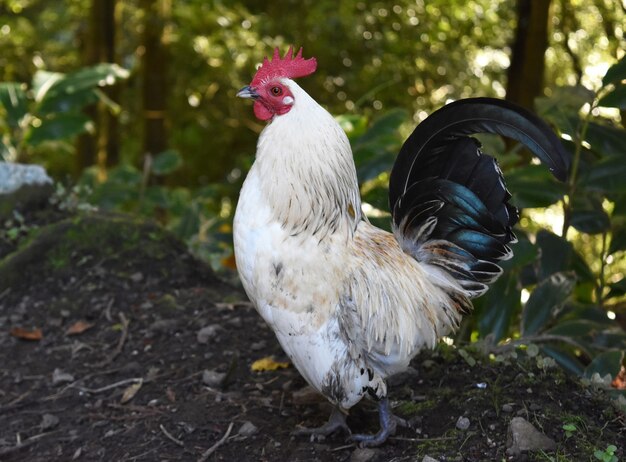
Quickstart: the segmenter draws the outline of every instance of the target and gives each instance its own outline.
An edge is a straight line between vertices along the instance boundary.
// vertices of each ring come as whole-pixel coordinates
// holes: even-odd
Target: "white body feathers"
[[[438,268],[418,262],[404,252],[393,235],[376,228],[363,218],[355,169],[349,142],[337,122],[292,80],[282,79],[294,95],[294,105],[288,113],[275,117],[260,135],[255,162],[242,188],[234,220],[234,239],[237,267],[246,292],[262,316],[275,332],[282,347],[307,381],[336,405],[346,409],[358,402],[365,393],[381,397],[386,395],[385,378],[406,368],[411,358],[424,346],[432,347],[437,339],[458,325],[461,314],[448,295],[450,291],[463,294],[458,283]]]

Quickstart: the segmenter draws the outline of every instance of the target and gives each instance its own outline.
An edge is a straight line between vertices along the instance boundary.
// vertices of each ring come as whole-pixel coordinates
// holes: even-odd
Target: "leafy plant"
[[[573,436],[578,429],[575,425],[571,423],[567,423],[562,426],[562,428],[565,432],[566,439],[567,438],[569,438]]]
[[[618,462],[618,457],[614,455],[618,448],[614,445],[610,445],[604,450],[596,450],[594,453],[594,457],[599,460],[603,462]]]
[[[88,130],[91,121],[82,111],[84,107],[99,100],[104,102],[113,110],[118,111],[118,107],[101,92],[100,88],[114,84],[117,80],[127,78],[130,73],[117,65],[104,63],[80,69],[68,74],[40,70],[36,72],[29,87],[25,83],[11,82],[0,83],[0,160],[11,161],[25,158],[29,151],[45,142],[67,140]]]

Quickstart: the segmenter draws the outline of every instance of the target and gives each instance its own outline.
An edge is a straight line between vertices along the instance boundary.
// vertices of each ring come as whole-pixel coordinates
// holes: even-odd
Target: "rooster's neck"
[[[262,194],[270,205],[276,220],[293,234],[307,234],[322,237],[337,232],[345,232],[351,235],[362,217],[360,196],[355,167],[349,142],[343,130],[328,112],[319,105],[293,81],[285,80],[294,95],[295,104],[288,113],[276,117],[264,130],[259,140],[256,161],[254,167],[259,177]]]

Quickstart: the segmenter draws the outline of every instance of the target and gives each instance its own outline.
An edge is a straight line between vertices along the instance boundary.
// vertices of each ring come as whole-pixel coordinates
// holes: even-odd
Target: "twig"
[[[35,435],[25,440],[20,442],[14,446],[9,447],[0,449],[0,458],[2,457],[18,451],[33,444],[39,440],[45,437],[58,432],[58,430],[56,431],[48,432]]]
[[[98,368],[109,364],[120,354],[127,339],[128,335],[129,325],[129,321],[121,311],[119,314],[119,316],[122,323],[122,328],[123,328],[121,336],[115,349],[107,358],[100,362],[91,366]]]
[[[72,386],[72,387],[84,392],[92,394],[97,394],[130,383],[136,383],[144,380],[140,377],[136,378],[125,379],[96,389],[86,388],[87,387]]]
[[[424,438],[418,438],[396,437],[390,437],[387,439],[392,440],[400,441],[413,442],[419,442],[438,441],[455,440],[458,438],[454,437],[446,437]]]
[[[229,436],[233,428],[234,422],[231,422],[226,432],[223,437],[212,446],[204,452],[197,462],[205,462],[210,456],[214,452],[224,443]]]
[[[185,445],[182,441],[176,438],[166,430],[163,424],[159,424],[161,425],[159,427],[166,437],[179,446],[184,447]]]
[[[356,447],[356,444],[354,443],[350,443],[352,444],[349,444],[337,447],[329,450],[329,452],[335,452],[339,451]]]

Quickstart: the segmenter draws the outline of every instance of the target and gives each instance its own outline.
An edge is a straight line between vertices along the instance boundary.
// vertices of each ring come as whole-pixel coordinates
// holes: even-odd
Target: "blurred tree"
[[[149,154],[153,156],[168,148],[167,101],[169,94],[170,82],[168,78],[169,58],[167,26],[171,13],[171,5],[170,0],[140,0],[140,5],[143,16],[143,28],[142,41],[140,53],[142,57],[141,76],[143,83],[142,88],[143,116],[143,131],[142,154]]]
[[[515,36],[512,46],[511,63],[507,70],[507,76],[506,99],[532,110],[535,98],[543,94],[543,89],[545,60],[544,56],[549,43],[548,34],[550,19],[550,8],[551,0],[517,0],[517,24]]]
[[[103,103],[91,105],[84,111],[90,119],[95,121],[93,133],[85,133],[78,138],[78,143],[76,160],[78,172],[95,164],[99,165],[101,169],[116,165],[119,159],[119,126],[117,114],[113,114]],[[93,65],[104,62],[111,63],[117,62],[116,55],[116,0],[92,0],[89,17],[88,24],[82,31],[82,41],[83,63],[87,65]],[[110,101],[117,102],[119,97],[119,83],[103,90]]]

